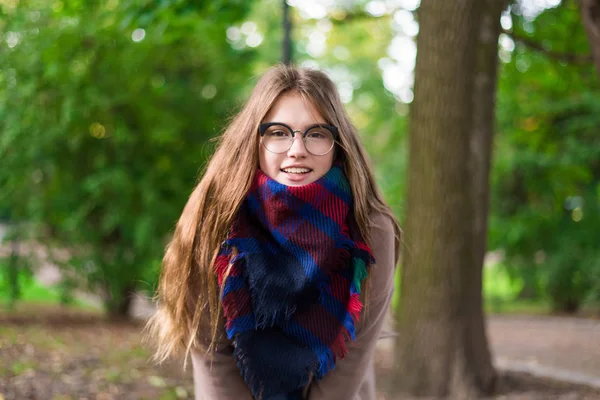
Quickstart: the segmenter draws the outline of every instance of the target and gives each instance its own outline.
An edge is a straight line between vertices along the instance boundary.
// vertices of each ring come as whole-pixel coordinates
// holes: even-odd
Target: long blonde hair
[[[338,127],[339,136],[335,158],[342,163],[353,192],[355,218],[362,236],[368,242],[370,238],[370,215],[375,212],[387,215],[393,223],[398,238],[400,231],[397,220],[383,199],[376,185],[366,153],[341,101],[335,85],[323,72],[279,64],[267,71],[257,83],[247,103],[235,117],[218,140],[216,150],[209,162],[202,178],[191,194],[177,223],[173,237],[165,252],[157,293],[158,308],[146,325],[145,340],[155,343],[154,361],[161,362],[173,355],[185,353],[185,362],[192,347],[210,351],[215,345],[221,321],[220,293],[213,267],[216,255],[249,188],[258,164],[259,125],[274,103],[284,92],[295,91],[314,105],[327,122]],[[199,338],[199,328],[210,329],[211,339],[209,344]]]

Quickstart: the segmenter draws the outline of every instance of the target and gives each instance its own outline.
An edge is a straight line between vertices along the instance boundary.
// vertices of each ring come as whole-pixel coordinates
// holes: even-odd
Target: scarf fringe
[[[331,346],[333,353],[338,357],[343,358],[347,355],[348,351],[347,347],[346,342],[349,338],[347,330],[345,328],[341,330]]]
[[[332,369],[335,367],[335,355],[331,348],[328,348],[324,351],[318,353],[319,363],[319,367],[316,373],[318,379],[320,379]]]
[[[264,384],[258,376],[252,373],[250,368],[248,368],[248,359],[246,355],[239,350],[239,346],[236,345],[236,352],[235,356],[237,365],[241,375],[253,394],[257,399],[262,399],[264,390]]]
[[[359,294],[355,293],[350,296],[348,307],[348,310],[354,322],[358,322],[360,317],[360,313],[363,307]]]
[[[356,294],[361,292],[361,283],[368,275],[366,266],[366,262],[362,258],[358,257],[353,257],[353,279],[352,283],[355,289]]]
[[[235,348],[234,355],[240,374],[250,389],[254,397],[260,400],[264,398],[268,398],[279,393],[265,392],[265,384],[258,375],[251,372],[251,368],[249,368],[250,360],[247,354],[242,349],[243,346],[238,346],[239,335],[237,336],[233,343]],[[322,364],[316,360],[306,367],[306,372],[303,376],[299,376],[294,380],[287,383],[290,383],[297,388],[302,388],[309,384],[311,375],[316,375],[320,379],[323,375],[319,376],[320,370]]]
[[[270,314],[263,313],[258,309],[254,308],[255,320],[255,329],[263,329],[275,326],[279,322],[283,319],[287,321],[292,316],[296,309],[296,307],[287,307],[283,310],[279,310],[275,311]]]
[[[230,263],[229,256],[226,254],[221,254],[216,258],[214,268],[215,268],[215,272],[218,278],[218,286],[222,286],[224,276]]]
[[[354,242],[352,242],[350,238],[344,233],[336,244],[339,250],[337,256],[337,261],[335,266],[335,270],[340,270],[347,267],[351,263],[352,255],[351,251],[353,250],[354,246]]]

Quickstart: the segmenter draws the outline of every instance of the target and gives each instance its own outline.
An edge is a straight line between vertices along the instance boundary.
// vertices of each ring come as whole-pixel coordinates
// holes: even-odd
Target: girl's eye
[[[272,136],[279,137],[288,136],[289,134],[284,131],[280,130],[275,130],[277,131],[272,131],[271,134]]]
[[[310,132],[307,136],[308,138],[313,139],[323,139],[327,137],[327,136],[320,132]]]

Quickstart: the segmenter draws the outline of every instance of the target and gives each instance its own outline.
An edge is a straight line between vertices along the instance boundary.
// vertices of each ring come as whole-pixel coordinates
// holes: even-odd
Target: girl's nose
[[[293,140],[292,145],[288,151],[288,156],[297,158],[306,157],[308,154],[302,137],[301,134],[296,134],[296,135]]]

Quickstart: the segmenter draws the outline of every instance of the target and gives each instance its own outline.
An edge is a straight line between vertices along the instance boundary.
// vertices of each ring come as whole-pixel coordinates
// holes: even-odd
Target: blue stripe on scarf
[[[233,339],[234,335],[238,333],[253,330],[255,327],[255,321],[254,314],[250,313],[243,316],[238,317],[232,321],[230,327],[227,329],[226,327],[226,332],[229,339]]]
[[[328,236],[333,240],[337,238],[340,233],[340,229],[339,225],[328,216],[320,212],[316,209],[309,203],[305,203],[301,210],[303,211],[301,214],[303,220],[309,222],[316,228],[324,233]]]
[[[294,244],[290,241],[276,228],[269,224],[256,196],[251,193],[249,193],[247,197],[251,210],[256,215],[258,215],[263,225],[269,227],[272,237],[283,247],[297,256],[300,261],[306,275],[309,277],[318,279],[323,277],[323,273],[316,262],[309,253],[300,247]]]
[[[263,251],[267,249],[262,247],[258,241],[254,238],[233,238],[225,241],[226,244],[233,247],[247,249],[251,252]]]
[[[339,234],[340,229],[339,225],[328,216],[324,214],[315,208],[311,204],[300,199],[296,198],[299,203],[303,203],[301,207],[298,211],[298,215],[302,217],[302,219],[310,222],[316,228],[322,231],[334,240]],[[258,198],[250,192],[247,197],[250,208],[253,213],[258,216],[262,223],[272,229],[275,230],[268,221]],[[284,189],[286,187],[278,183],[273,185],[269,183],[269,188],[273,191],[272,195],[275,195],[282,191],[280,187],[281,185]],[[347,195],[342,191],[338,191],[340,195],[338,196],[344,201],[346,201]],[[281,243],[281,239],[277,239]]]
[[[301,338],[302,341],[309,346],[319,359],[320,363],[320,367],[317,371],[317,378],[320,379],[328,372],[330,368],[334,367],[331,349],[325,344],[315,335],[293,320],[291,320],[281,327],[283,331],[295,337]]]
[[[247,198],[250,209],[259,219],[264,226],[268,226],[273,237],[280,244],[298,257],[306,275],[314,280],[322,280],[324,276],[321,270],[316,262],[309,253],[300,247],[293,244],[276,228],[269,223],[257,197],[253,193],[249,193]],[[320,212],[308,203],[304,203],[299,214],[303,220],[307,221],[333,239],[339,238],[340,232],[340,228],[338,224],[326,215]],[[269,181],[269,188],[276,194],[287,187],[278,183]],[[347,243],[353,246],[353,242],[348,238],[341,238],[336,242],[336,246],[341,246]],[[342,191],[338,191],[342,199],[346,194]]]
[[[237,290],[242,289],[247,287],[245,280],[243,276],[228,276],[226,280],[226,284],[223,290],[222,297],[223,299],[228,293],[233,292]]]
[[[354,340],[355,329],[354,322],[351,316],[347,311],[346,306],[342,303],[334,296],[331,294],[326,292],[322,292],[319,300],[319,304],[325,308],[325,309],[339,320],[341,321],[343,325],[348,331],[353,340]]]
[[[328,312],[334,316],[339,319],[344,316],[347,312],[346,306],[331,293],[327,291],[322,291],[319,300],[319,304],[321,304]]]
[[[329,173],[324,176],[322,180],[322,184],[328,191],[337,196],[347,204],[350,206],[352,205],[352,196],[350,187],[343,175],[341,168],[332,168]]]
[[[277,194],[281,192],[285,192],[287,188],[288,187],[272,179],[267,180],[267,184],[270,190],[273,194]]]

